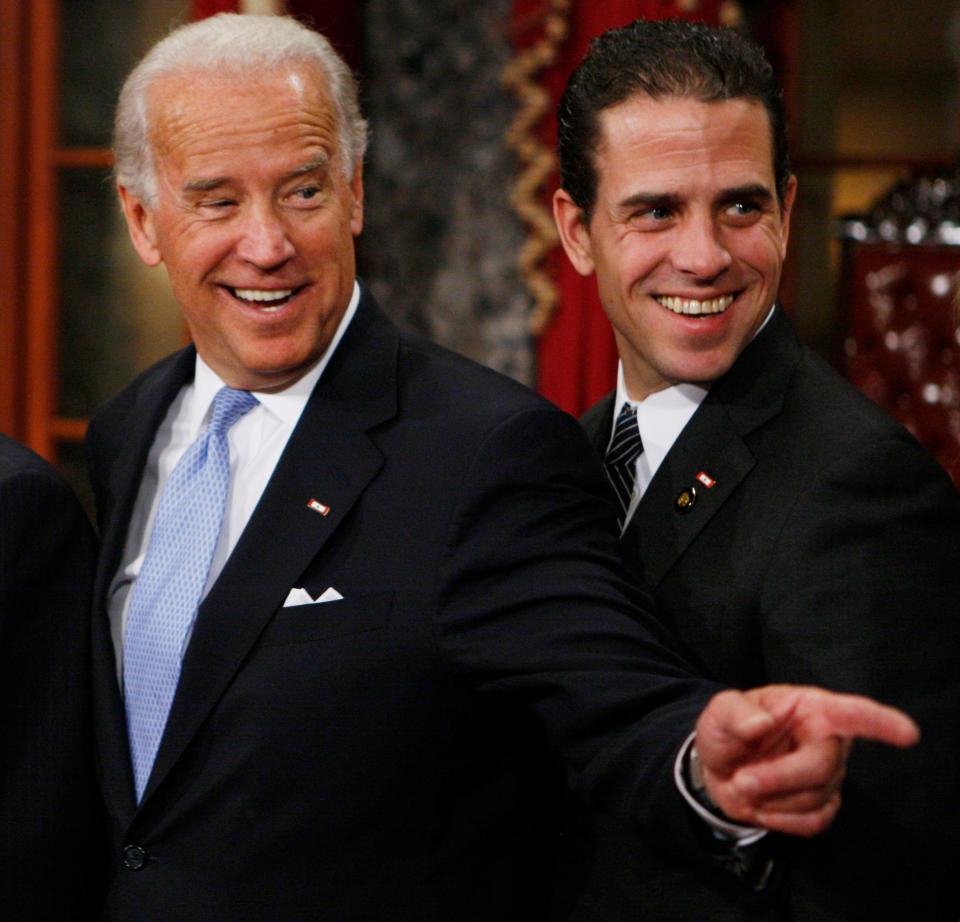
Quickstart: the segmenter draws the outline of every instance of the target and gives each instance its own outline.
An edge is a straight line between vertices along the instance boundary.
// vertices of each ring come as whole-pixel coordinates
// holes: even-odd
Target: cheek
[[[741,253],[741,259],[766,278],[778,278],[784,256],[785,244],[783,235],[780,226],[767,226],[757,227],[757,233],[744,241]]]
[[[633,322],[641,321],[650,307],[649,292],[656,288],[655,280],[662,258],[648,246],[642,246],[630,241],[629,245],[625,242],[612,253],[608,251],[596,263],[598,287],[603,304],[630,317]]]
[[[622,251],[621,268],[621,277],[624,287],[631,291],[641,287],[645,292],[653,290],[657,287],[656,280],[669,271],[670,255],[669,241],[662,235],[644,235],[634,234],[626,243]]]
[[[353,247],[353,237],[347,221],[333,223],[317,215],[311,215],[288,227],[287,234],[296,251],[298,258],[305,263],[315,266],[344,260]]]
[[[229,256],[234,244],[234,236],[229,227],[219,224],[215,224],[181,221],[166,227],[161,237],[162,254],[171,276],[178,276],[182,283],[194,284],[202,280],[204,275],[224,261]]]

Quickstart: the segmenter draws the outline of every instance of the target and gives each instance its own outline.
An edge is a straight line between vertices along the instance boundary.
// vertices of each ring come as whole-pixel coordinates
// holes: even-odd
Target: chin
[[[704,385],[711,383],[726,374],[733,365],[733,359],[724,358],[708,361],[701,360],[687,365],[679,370],[674,379],[682,383],[690,383]]]

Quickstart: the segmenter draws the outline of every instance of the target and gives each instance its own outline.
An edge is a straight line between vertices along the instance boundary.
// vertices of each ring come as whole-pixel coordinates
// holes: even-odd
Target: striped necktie
[[[643,447],[637,422],[637,408],[629,403],[625,403],[616,421],[612,440],[605,458],[605,466],[608,478],[616,494],[620,511],[618,521],[621,531],[624,529],[628,510],[632,499],[635,481],[636,462],[643,451]]]

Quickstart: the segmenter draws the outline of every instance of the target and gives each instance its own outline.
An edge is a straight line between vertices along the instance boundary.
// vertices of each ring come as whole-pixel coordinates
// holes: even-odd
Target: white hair
[[[160,79],[184,74],[208,72],[248,77],[252,71],[268,71],[292,64],[317,65],[326,78],[336,109],[340,153],[347,178],[351,178],[356,164],[362,161],[367,144],[367,124],[360,114],[357,83],[349,68],[324,37],[290,17],[247,15],[223,13],[177,28],[153,47],[129,74],[120,93],[114,123],[114,170],[117,183],[148,203],[154,203],[157,191],[155,164],[150,139],[147,99],[150,87]]]

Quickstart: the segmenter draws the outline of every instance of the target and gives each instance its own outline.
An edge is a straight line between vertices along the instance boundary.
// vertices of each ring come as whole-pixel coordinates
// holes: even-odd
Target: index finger
[[[904,712],[864,696],[830,692],[816,688],[805,688],[796,702],[793,711],[794,717],[803,723],[806,737],[820,739],[832,736],[848,739],[860,738],[878,741],[901,748],[917,744],[921,733],[915,722]],[[761,701],[767,692],[775,692],[776,686],[761,690]]]

